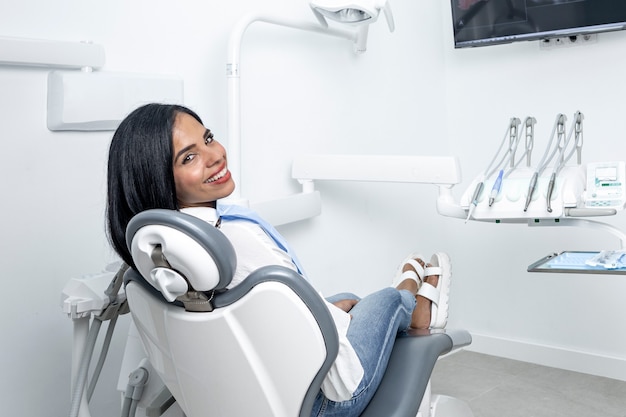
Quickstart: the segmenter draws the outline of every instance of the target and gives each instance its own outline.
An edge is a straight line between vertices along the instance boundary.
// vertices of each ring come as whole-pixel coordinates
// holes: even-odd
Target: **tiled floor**
[[[476,417],[626,417],[626,382],[527,363],[466,351],[461,351],[438,360],[431,380],[433,394],[443,394],[462,399],[467,402]]]

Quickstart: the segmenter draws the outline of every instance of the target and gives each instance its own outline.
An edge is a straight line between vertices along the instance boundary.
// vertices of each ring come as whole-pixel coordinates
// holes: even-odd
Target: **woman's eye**
[[[182,162],[184,164],[186,164],[192,161],[196,156],[195,154],[189,154],[185,156]]]
[[[214,140],[214,136],[212,132],[208,129],[207,130],[205,133],[204,138],[205,145],[207,145],[211,144]]]

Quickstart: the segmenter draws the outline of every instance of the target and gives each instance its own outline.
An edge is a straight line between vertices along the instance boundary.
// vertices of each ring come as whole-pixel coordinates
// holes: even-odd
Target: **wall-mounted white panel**
[[[368,181],[421,183],[434,184],[448,184],[452,185],[460,183],[461,175],[458,158],[451,156],[386,155],[305,155],[295,158],[292,167],[292,177],[299,179],[325,180]]]
[[[48,80],[47,125],[49,130],[56,131],[76,130],[81,131],[92,131],[115,130],[123,118],[131,111],[141,105],[151,102],[183,104],[183,82],[181,78],[169,76],[104,72],[54,71],[49,73]]]
[[[89,67],[95,69],[101,68],[105,62],[105,49],[100,45],[84,42],[76,42],[0,37],[0,65],[12,65],[35,66],[67,68],[76,68]]]

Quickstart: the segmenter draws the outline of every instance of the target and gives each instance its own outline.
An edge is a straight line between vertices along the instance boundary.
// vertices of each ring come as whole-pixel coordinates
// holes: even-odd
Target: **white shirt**
[[[243,220],[234,220],[221,223],[220,229],[232,244],[237,256],[237,267],[233,278],[228,288],[236,286],[251,273],[262,266],[279,265],[298,271],[289,255],[284,251],[255,223]],[[350,315],[331,303],[325,301],[337,328],[339,339],[339,350],[338,355],[327,375],[322,383],[321,388],[327,398],[333,401],[342,401],[349,400],[361,381],[364,373],[361,363],[346,335],[350,322]],[[181,211],[198,217],[214,225],[217,219],[217,214],[214,209],[206,208],[186,208]]]

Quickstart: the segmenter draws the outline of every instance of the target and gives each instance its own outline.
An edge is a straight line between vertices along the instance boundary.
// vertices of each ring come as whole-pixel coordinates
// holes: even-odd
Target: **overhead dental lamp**
[[[310,6],[321,25],[327,28],[328,24],[326,18],[337,22],[358,25],[368,25],[376,21],[382,10],[384,12],[390,32],[393,32],[395,28],[393,17],[390,5],[388,0],[311,0]]]

